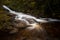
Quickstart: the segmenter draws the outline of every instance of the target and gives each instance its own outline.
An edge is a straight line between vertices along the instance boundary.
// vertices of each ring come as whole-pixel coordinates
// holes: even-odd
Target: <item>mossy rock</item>
[[[2,11],[0,13],[0,29],[1,31],[7,28],[11,28],[12,25],[11,22],[12,24],[11,19],[13,17],[8,16],[9,14],[9,13]]]

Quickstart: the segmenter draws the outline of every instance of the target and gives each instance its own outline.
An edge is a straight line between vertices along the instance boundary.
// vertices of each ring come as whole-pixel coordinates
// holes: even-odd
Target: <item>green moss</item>
[[[4,28],[9,27],[11,24],[10,19],[11,21],[11,17],[7,16],[8,14],[5,12],[0,12],[0,30]]]

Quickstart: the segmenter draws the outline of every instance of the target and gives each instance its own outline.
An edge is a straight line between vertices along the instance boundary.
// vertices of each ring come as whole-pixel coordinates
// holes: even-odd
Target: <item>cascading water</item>
[[[55,21],[59,21],[60,23],[60,20],[49,18],[41,18],[39,19],[33,16],[25,14],[21,12],[16,12],[7,7],[8,6],[3,5],[3,9],[4,8],[9,11],[9,13],[17,15],[15,16],[15,20],[18,20],[25,21],[27,25],[32,25],[32,27],[30,27],[30,29],[34,29],[35,28],[34,25],[35,26],[37,22],[44,23]],[[32,20],[32,23],[28,22],[31,21]],[[28,21],[28,19],[32,19],[30,20]]]
[[[40,19],[37,19],[36,17],[29,15],[25,14],[21,12],[17,12],[13,11],[7,7],[8,6],[3,5],[4,8],[8,10],[9,10],[10,13],[17,15],[15,18],[15,19],[22,20],[24,19],[24,21],[26,17],[28,20],[28,18],[36,20],[38,22],[44,22],[42,23],[47,22],[48,22],[48,21]]]

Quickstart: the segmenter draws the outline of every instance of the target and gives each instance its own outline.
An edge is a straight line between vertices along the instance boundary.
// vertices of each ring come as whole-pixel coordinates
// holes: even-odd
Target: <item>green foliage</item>
[[[44,1],[34,0],[17,0],[19,1],[15,0],[11,1],[13,0],[3,0],[5,1],[1,2],[2,6],[4,4],[8,6],[9,7],[14,10],[23,12],[27,13],[31,13],[29,14],[33,15],[37,14],[38,17],[38,15],[43,16],[40,14],[44,14],[44,7],[46,6],[42,7],[45,3]],[[41,12],[42,9],[43,12]],[[37,13],[35,13],[36,10]],[[44,2],[44,3],[43,4],[43,2]],[[37,12],[37,10],[38,10],[38,11]]]

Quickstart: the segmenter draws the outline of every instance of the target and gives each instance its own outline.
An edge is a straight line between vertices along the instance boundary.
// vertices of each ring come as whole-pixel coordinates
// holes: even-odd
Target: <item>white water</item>
[[[60,20],[49,18],[41,18],[39,19],[33,16],[25,14],[21,12],[16,12],[7,7],[8,6],[3,5],[3,9],[4,8],[7,10],[9,10],[9,13],[17,15],[16,17],[15,15],[15,20],[18,20],[25,21],[27,25],[29,25],[33,26],[28,28],[28,29],[32,29],[37,28],[35,27],[37,22],[38,22],[43,23],[45,23],[53,21],[60,21]],[[29,19],[34,19],[36,22],[31,24],[29,23],[30,22],[26,20]],[[47,21],[47,19],[48,19],[48,20]]]
[[[37,19],[36,17],[29,15],[25,14],[21,12],[17,12],[13,11],[9,8],[7,6],[3,5],[4,8],[8,10],[9,10],[10,13],[17,15],[15,18],[16,19],[20,20],[25,20],[26,17],[28,20],[28,18],[36,20],[38,22],[44,22],[42,23],[47,22],[48,22],[48,21],[40,19]],[[24,18],[24,19],[23,19],[23,18]]]
[[[60,23],[60,20],[56,19],[48,18],[40,18],[40,19],[49,21],[50,22],[59,21]]]

